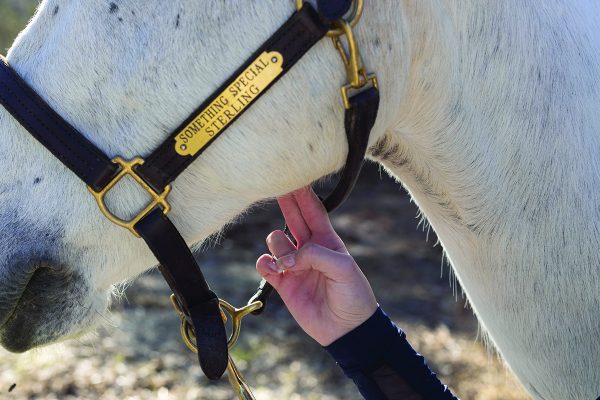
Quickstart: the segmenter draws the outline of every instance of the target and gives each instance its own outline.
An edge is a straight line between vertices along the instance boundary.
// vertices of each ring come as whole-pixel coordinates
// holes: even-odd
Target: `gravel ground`
[[[334,224],[370,280],[381,305],[407,333],[410,341],[424,355],[443,380],[464,400],[522,400],[529,399],[518,383],[496,358],[477,339],[477,323],[461,295],[460,288],[452,285],[448,266],[442,266],[442,255],[434,234],[418,229],[417,211],[399,186],[370,165],[350,201],[332,217]],[[111,314],[95,332],[78,339],[20,355],[9,354],[0,349],[0,398],[13,399],[231,399],[232,395],[226,379],[212,383],[202,377],[194,355],[190,354],[179,338],[177,317],[171,309],[168,289],[157,272],[151,272],[136,280],[126,291],[126,296],[114,306]],[[341,373],[325,352],[298,328],[278,298],[274,298],[264,316],[247,318],[234,358],[259,399],[359,399],[356,389]],[[243,305],[259,281],[253,267],[256,256],[266,251],[263,238],[271,230],[281,227],[281,218],[274,206],[264,206],[251,211],[241,224],[231,228],[217,246],[199,253],[198,258],[216,292],[235,305]]]

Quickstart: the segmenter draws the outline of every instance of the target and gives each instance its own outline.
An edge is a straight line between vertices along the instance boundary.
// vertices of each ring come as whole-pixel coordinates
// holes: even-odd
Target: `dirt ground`
[[[381,305],[406,332],[413,346],[424,355],[441,378],[464,400],[524,400],[530,398],[494,355],[488,352],[478,339],[478,326],[458,287],[453,288],[448,266],[442,263],[442,255],[434,234],[418,227],[417,211],[403,190],[374,166],[370,164],[349,201],[333,215],[333,223],[370,280]],[[16,355],[0,350],[0,398],[13,400],[36,399],[231,399],[232,395],[226,379],[212,383],[202,376],[194,357],[179,339],[178,320],[170,306],[168,289],[157,272],[151,272],[138,279],[127,288],[124,298],[113,306],[111,315],[95,333],[23,355]],[[264,316],[247,318],[234,358],[259,399],[359,399],[360,395],[325,352],[299,329],[279,299],[274,298]],[[216,292],[235,306],[244,304],[259,280],[253,267],[256,257],[266,251],[263,238],[273,229],[281,228],[282,220],[275,206],[261,206],[248,214],[240,224],[230,228],[215,246],[198,253],[198,258]]]

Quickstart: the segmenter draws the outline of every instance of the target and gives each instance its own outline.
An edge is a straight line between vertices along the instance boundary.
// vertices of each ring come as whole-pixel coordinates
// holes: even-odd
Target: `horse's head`
[[[292,2],[268,1],[241,8],[232,1],[208,1],[200,6],[194,1],[151,2],[142,8],[135,1],[105,2],[85,2],[44,0],[32,22],[16,41],[9,54],[9,62],[52,107],[108,155],[129,158],[150,153],[293,12]],[[0,200],[0,344],[13,351],[23,351],[81,331],[107,310],[113,285],[140,273],[157,263],[141,240],[104,219],[83,183],[28,134],[4,109],[0,108]],[[345,78],[342,66],[331,44],[323,41],[222,136],[174,183],[171,217],[189,243],[198,242],[215,233],[253,203],[291,191],[339,169],[344,164],[347,148],[339,89]],[[382,43],[399,32],[384,18],[371,16],[368,9],[364,18],[378,36],[364,33],[366,47],[363,53],[384,80],[391,77],[389,66],[399,62],[400,49]],[[144,204],[145,196],[135,184],[125,181],[108,194],[109,207],[122,217],[132,214]],[[390,106],[383,108],[371,141],[381,134],[401,93],[383,92],[382,101]]]

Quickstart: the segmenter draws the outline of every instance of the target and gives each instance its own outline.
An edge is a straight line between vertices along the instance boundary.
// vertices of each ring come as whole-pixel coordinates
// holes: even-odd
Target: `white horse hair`
[[[357,33],[368,69],[379,74],[383,104],[370,140],[369,157],[380,163],[406,187],[437,233],[454,270],[485,332],[519,379],[535,399],[594,399],[600,395],[600,40],[600,2],[593,0],[519,1],[369,0]],[[112,1],[45,0],[8,53],[9,62],[57,111],[108,154],[129,157],[149,154],[293,12],[293,1],[270,0],[246,2],[232,0]],[[0,108],[0,201],[0,343],[17,352],[73,335],[88,327],[108,306],[112,285],[135,276],[157,263],[143,242],[104,219],[83,184],[42,147],[4,109]],[[281,81],[221,137],[175,182],[172,218],[190,244],[200,242],[223,227],[253,203],[289,192],[340,169],[347,152],[338,87],[346,81],[341,63],[329,41],[322,41]],[[122,185],[111,194],[111,207],[125,215],[145,197],[132,185]]]

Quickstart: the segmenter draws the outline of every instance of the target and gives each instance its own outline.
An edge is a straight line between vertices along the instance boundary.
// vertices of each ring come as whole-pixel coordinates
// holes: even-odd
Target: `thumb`
[[[314,243],[307,243],[296,251],[286,255],[276,260],[278,267],[288,273],[302,272],[311,269],[321,272],[328,278],[336,281],[345,280],[353,274],[357,267],[352,257],[347,253],[338,252]]]

